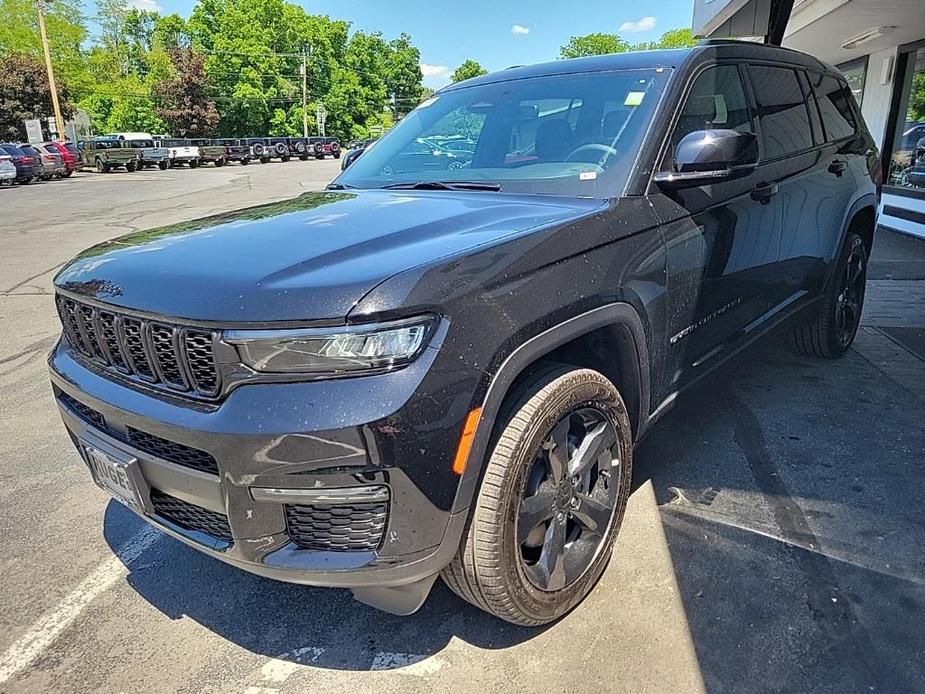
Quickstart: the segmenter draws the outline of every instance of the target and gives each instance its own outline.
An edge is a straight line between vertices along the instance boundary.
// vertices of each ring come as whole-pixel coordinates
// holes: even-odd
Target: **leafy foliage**
[[[20,53],[14,53],[0,58],[0,140],[6,141],[11,140],[16,141],[25,139],[23,119],[41,118],[45,136],[48,136],[46,118],[54,113],[52,108],[50,91],[44,62],[36,57]],[[63,116],[67,119],[72,113],[67,91],[63,85],[58,84],[58,94]]]
[[[188,48],[174,48],[169,52],[177,71],[174,77],[157,83],[152,90],[156,106],[156,113],[167,125],[169,132],[183,137],[205,137],[212,134],[219,119],[219,114],[215,104],[209,96],[209,82],[204,68],[205,56]]]
[[[675,29],[664,32],[658,41],[630,44],[622,38],[616,34],[596,33],[583,36],[573,36],[568,43],[560,47],[560,59],[573,58],[634,51],[691,47],[697,43],[690,29]]]
[[[467,59],[455,70],[451,76],[451,81],[457,82],[487,74],[488,70],[482,67],[480,63],[471,59]]]

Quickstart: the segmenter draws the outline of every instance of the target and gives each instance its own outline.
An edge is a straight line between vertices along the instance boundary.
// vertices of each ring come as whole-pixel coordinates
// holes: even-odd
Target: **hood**
[[[200,321],[247,322],[342,320],[363,296],[382,281],[399,272],[538,227],[582,216],[601,208],[602,201],[474,192],[374,191],[306,193],[294,199],[127,235],[91,248],[71,262],[54,278],[57,288],[125,308]]]

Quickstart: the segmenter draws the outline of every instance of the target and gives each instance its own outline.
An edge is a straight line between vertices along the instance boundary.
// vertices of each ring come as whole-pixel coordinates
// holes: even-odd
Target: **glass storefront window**
[[[858,104],[862,106],[868,66],[868,56],[843,63],[836,66],[843,74],[850,87],[853,94]]]
[[[925,189],[925,46],[909,54],[903,74],[898,76],[902,81],[901,101],[899,111],[900,115],[894,136],[888,181],[889,185]]]

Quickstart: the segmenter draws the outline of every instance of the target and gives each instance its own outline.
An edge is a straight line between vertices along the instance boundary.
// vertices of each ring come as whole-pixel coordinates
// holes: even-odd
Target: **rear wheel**
[[[808,323],[796,327],[794,331],[794,345],[797,351],[808,356],[833,359],[843,356],[852,345],[859,328],[866,288],[867,266],[867,248],[863,239],[856,233],[849,232],[839,255],[833,275],[825,292],[824,299],[816,313]]]
[[[189,166],[192,170],[198,167],[200,163],[198,159],[193,159],[189,161]]]
[[[216,167],[220,167],[224,166],[226,162],[224,158],[220,158],[215,161],[215,163]]]
[[[167,161],[162,161],[158,163],[158,166],[161,171],[168,169],[169,165]]]
[[[250,159],[246,157],[240,160],[241,165],[247,165],[250,163]]]
[[[593,588],[605,568],[621,524],[630,489],[632,457],[632,433],[626,408],[617,389],[604,375],[592,370],[552,365],[524,385],[512,398],[489,460],[478,496],[456,557],[443,572],[444,581],[463,599],[505,620],[522,625],[539,625],[555,620],[574,608]]]
[[[136,171],[137,169],[137,164],[134,162],[129,162],[125,164],[125,168],[127,172],[132,173]]]
[[[110,169],[107,163],[103,162],[101,158],[96,158],[96,168],[99,173],[108,173]]]

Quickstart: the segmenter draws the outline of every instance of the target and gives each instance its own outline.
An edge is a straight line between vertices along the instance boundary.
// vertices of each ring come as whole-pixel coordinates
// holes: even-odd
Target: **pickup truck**
[[[157,147],[163,147],[169,150],[169,165],[171,168],[179,166],[183,164],[188,164],[190,168],[198,168],[200,161],[200,153],[199,148],[191,144],[191,141],[186,139],[170,138],[163,136],[155,136],[154,140]]]
[[[139,150],[130,147],[123,141],[115,137],[103,136],[84,141],[82,146],[85,162],[90,165],[95,166],[99,173],[109,173],[113,168],[121,167],[130,172],[135,172],[139,165]]]
[[[211,139],[194,139],[189,141],[191,145],[197,147],[199,151],[199,164],[212,163],[217,167],[224,166],[227,161],[227,152],[225,146],[215,144]]]
[[[242,140],[231,138],[223,138],[212,140],[215,145],[225,147],[225,158],[227,162],[237,161],[244,165],[248,165],[254,156],[252,148]]]
[[[156,146],[154,141],[150,139],[128,140],[127,145],[139,151],[139,169],[150,167],[157,167],[161,170],[165,170],[169,167],[170,159],[170,153],[167,148]]]

